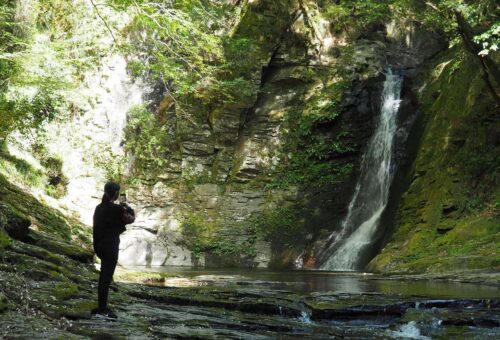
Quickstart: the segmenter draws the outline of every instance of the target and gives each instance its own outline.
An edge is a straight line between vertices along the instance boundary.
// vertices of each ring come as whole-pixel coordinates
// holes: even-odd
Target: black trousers
[[[94,247],[96,254],[101,260],[101,266],[98,287],[98,301],[99,309],[107,308],[108,296],[110,283],[111,283],[118,260],[119,246],[120,241],[119,236],[102,239]]]

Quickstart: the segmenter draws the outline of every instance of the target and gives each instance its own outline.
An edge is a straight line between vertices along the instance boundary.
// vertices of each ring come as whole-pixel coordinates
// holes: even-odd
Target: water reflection
[[[282,289],[305,293],[316,292],[328,292],[353,294],[366,293],[381,293],[389,295],[401,294],[406,296],[417,295],[438,298],[500,298],[499,287],[493,286],[446,281],[402,279],[390,279],[371,274],[350,272],[346,273],[318,271],[276,271],[260,269],[197,269],[186,267],[126,267],[127,270],[150,272],[166,272],[182,281],[191,280],[205,285],[210,284],[218,285],[233,284],[249,286],[253,285],[264,288]]]

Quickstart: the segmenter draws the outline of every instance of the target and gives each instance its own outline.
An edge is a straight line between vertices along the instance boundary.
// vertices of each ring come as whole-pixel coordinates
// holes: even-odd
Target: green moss
[[[90,244],[90,230],[77,221],[66,217],[56,210],[49,207],[32,196],[9,182],[5,177],[0,174],[0,201],[5,202],[15,211],[29,218],[37,230],[48,233],[54,237],[67,241],[71,240],[73,235],[78,236],[75,239],[80,247],[88,248]]]
[[[48,308],[43,308],[46,314],[51,316],[57,318],[65,317],[69,319],[91,319],[91,310],[97,307],[97,303],[95,301],[82,299],[67,300],[69,301],[59,302],[58,300],[58,305],[53,305]]]
[[[195,259],[199,258],[202,253],[220,256],[225,256],[230,255],[236,259],[241,257],[256,256],[255,242],[257,237],[257,230],[251,225],[234,223],[233,225],[222,226],[216,223],[207,221],[203,216],[196,214],[191,214],[181,223],[181,231],[183,236],[183,240],[188,248],[192,251],[192,255]]]
[[[4,312],[8,307],[8,302],[7,298],[2,294],[4,293],[0,293],[0,313]]]
[[[11,240],[7,233],[4,230],[0,229],[0,251],[8,247],[11,242]]]
[[[10,154],[7,150],[5,146],[0,149],[0,172],[7,175],[18,183],[26,184],[32,187],[42,187],[46,177],[43,171],[39,169],[35,169],[32,165],[23,159],[22,159]]]
[[[55,285],[55,286],[52,293],[58,300],[65,300],[73,298],[77,296],[78,296],[79,292],[78,286],[72,283],[66,282],[60,282]]]
[[[498,251],[500,235],[500,210],[498,205],[500,164],[500,146],[488,137],[494,134],[497,127],[493,118],[495,114],[494,103],[487,90],[479,72],[476,59],[453,48],[437,62],[426,78],[420,97],[426,125],[412,175],[412,184],[403,197],[396,219],[397,227],[392,240],[368,267],[378,271],[439,272],[472,269],[499,268],[500,256]]]
[[[267,187],[271,189],[283,189],[295,185],[304,185],[320,187],[340,181],[350,174],[353,168],[353,164],[346,161],[338,161],[342,156],[351,153],[357,149],[352,137],[353,133],[348,127],[340,127],[333,137],[321,132],[321,127],[338,125],[342,110],[340,104],[343,94],[350,83],[339,76],[337,70],[322,69],[317,70],[308,70],[311,78],[317,81],[310,87],[314,89],[311,94],[306,93],[303,100],[285,113],[285,129],[283,146],[279,153],[281,157],[279,164],[272,173],[272,181]]]
[[[28,240],[30,243],[48,250],[57,254],[63,255],[73,259],[81,262],[88,263],[92,262],[93,258],[93,252],[89,251],[88,249],[82,248],[74,244],[59,240],[47,234],[40,232],[32,230],[29,235]]]

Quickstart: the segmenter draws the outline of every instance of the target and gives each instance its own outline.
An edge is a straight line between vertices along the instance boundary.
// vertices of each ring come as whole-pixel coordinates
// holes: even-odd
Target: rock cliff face
[[[329,234],[337,228],[345,212],[357,175],[357,170],[365,145],[373,130],[373,123],[378,111],[382,74],[385,67],[392,66],[405,71],[408,77],[400,136],[400,153],[404,154],[406,137],[416,112],[411,83],[420,66],[444,47],[436,36],[408,23],[391,23],[372,28],[371,32],[332,33],[331,22],[312,10],[295,1],[260,1],[258,5],[248,3],[232,39],[250,39],[253,46],[246,57],[252,66],[244,76],[252,80],[260,89],[256,97],[246,97],[236,103],[208,108],[192,102],[194,122],[174,112],[165,97],[156,112],[169,136],[165,162],[158,173],[146,172],[139,176],[139,181],[128,189],[131,200],[137,206],[139,219],[123,236],[120,263],[127,265],[235,265],[267,267],[315,266],[315,253]],[[309,147],[293,133],[303,128],[304,117],[311,117],[308,133],[321,148],[307,152],[318,154],[314,162],[296,150]],[[301,161],[308,164],[298,168],[307,179],[287,177]],[[328,173],[332,179],[321,184],[319,179]],[[318,111],[323,117],[313,118]]]
[[[406,178],[408,186],[397,212],[395,223],[396,229],[387,246],[369,265],[368,269],[387,272],[435,272],[457,270],[499,268],[498,237],[500,222],[498,212],[499,187],[498,182],[498,158],[499,140],[498,110],[477,70],[479,66],[477,59],[456,48],[445,53],[420,76],[416,84],[420,89],[418,99],[421,109],[421,119],[417,124],[421,136],[420,143],[416,146],[417,156]],[[462,53],[461,58],[455,58]]]

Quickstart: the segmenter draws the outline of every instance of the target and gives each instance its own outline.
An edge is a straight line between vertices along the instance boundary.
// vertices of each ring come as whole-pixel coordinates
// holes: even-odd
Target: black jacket
[[[93,218],[93,242],[95,247],[102,239],[117,237],[126,230],[125,226],[127,223],[125,212],[134,216],[134,212],[131,208],[109,202],[110,203],[101,203],[96,207]]]

